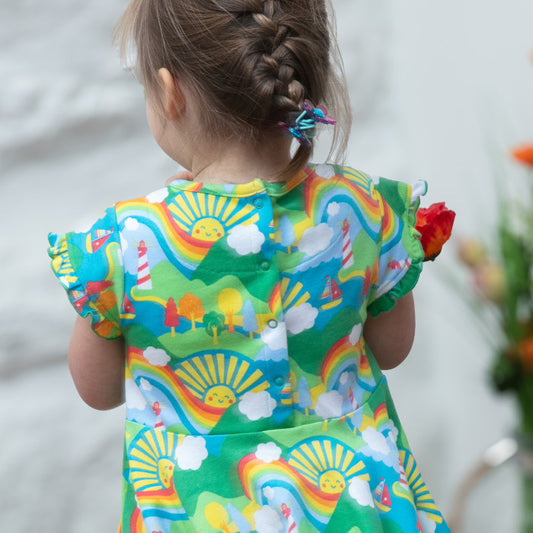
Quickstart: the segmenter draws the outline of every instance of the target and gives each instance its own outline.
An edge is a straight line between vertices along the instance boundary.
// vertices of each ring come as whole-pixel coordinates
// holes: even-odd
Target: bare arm
[[[69,367],[74,382],[80,396],[89,406],[99,410],[111,409],[120,405],[124,402],[124,374],[125,356],[123,339],[109,341],[98,337],[90,328],[90,318],[84,318],[78,317],[73,330],[68,352]]]
[[[365,323],[363,333],[366,342],[381,368],[385,370],[391,369],[399,365],[407,356],[413,343],[415,328],[415,314],[413,296],[409,293],[397,302],[395,307],[389,313],[384,313],[375,318],[369,316]]]

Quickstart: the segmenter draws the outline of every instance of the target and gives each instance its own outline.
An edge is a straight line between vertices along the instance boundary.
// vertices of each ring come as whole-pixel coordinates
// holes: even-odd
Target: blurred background
[[[66,364],[66,351],[74,314],[50,270],[46,252],[48,231],[62,232],[84,226],[117,200],[140,196],[159,187],[177,168],[156,146],[146,124],[142,88],[125,72],[111,43],[111,30],[126,4],[126,0],[47,0],[0,2],[0,259],[0,530],[16,533],[38,529],[41,533],[115,532],[120,509],[123,410],[99,413],[85,406],[74,391]],[[533,4],[530,0],[409,1],[335,0],[340,45],[350,86],[354,117],[348,162],[363,171],[410,182],[422,177],[431,185],[424,204],[445,200],[457,213],[455,236],[436,263],[426,265],[424,276],[415,293],[418,317],[416,344],[403,366],[388,373],[396,404],[423,474],[445,516],[451,512],[459,484],[488,446],[516,429],[516,414],[512,400],[492,392],[486,376],[491,357],[489,345],[449,281],[464,275],[455,256],[460,237],[485,234],[495,221],[495,174],[505,167],[511,177],[522,170],[508,161],[510,147],[533,138],[533,69],[531,64]],[[511,462],[490,475],[467,500],[463,531],[517,532],[519,493],[517,466]]]

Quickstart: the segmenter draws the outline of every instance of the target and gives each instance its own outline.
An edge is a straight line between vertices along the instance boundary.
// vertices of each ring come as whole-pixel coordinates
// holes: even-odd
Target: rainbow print
[[[153,366],[145,358],[141,350],[131,347],[128,351],[128,366],[134,379],[138,382],[142,378],[146,380],[154,387],[163,393],[179,417],[179,421],[192,433],[206,434],[215,426],[226,410],[233,405],[248,392],[259,392],[269,388],[269,384],[260,370],[256,369],[252,361],[241,355],[231,351],[199,352],[181,361],[174,370],[169,366]]]
[[[257,459],[256,454],[249,454],[239,461],[239,475],[244,492],[247,497],[261,505],[268,504],[264,490],[268,487],[284,489],[290,493],[296,503],[305,515],[319,530],[323,530],[335,508],[340,494],[330,494],[323,492],[315,485],[309,481],[283,459],[267,463]]]
[[[140,510],[137,506],[131,516],[129,533],[147,533],[143,518]],[[118,533],[122,533],[122,529],[119,529]]]
[[[376,407],[374,411],[372,427],[379,430],[385,425],[389,423],[390,419],[386,404],[387,403],[383,402]],[[362,430],[366,429],[367,425],[363,425]]]
[[[313,175],[305,182],[305,209],[308,216],[313,218],[315,224],[327,220],[327,209],[330,202],[345,203],[352,207],[361,225],[371,236],[376,237],[381,229],[382,207],[378,196],[371,185],[372,181],[370,177],[363,173],[358,173],[357,179],[349,178],[338,175],[333,179],[329,180]]]
[[[304,440],[289,450],[287,458],[266,463],[257,458],[256,454],[249,454],[239,462],[239,474],[242,486],[246,496],[261,505],[266,504],[265,487],[284,489],[289,493],[306,517],[320,530],[327,524],[337,504],[338,499],[355,475],[367,481],[371,478],[366,471],[363,461],[359,460],[355,452],[335,438],[317,437]]]
[[[184,266],[189,269],[193,269],[205,257],[214,242],[195,238],[189,234],[177,224],[167,206],[163,204],[153,204],[143,199],[117,203],[116,210],[118,219],[120,223],[129,218],[134,218],[153,231],[157,238],[159,244],[164,250],[169,258],[174,257]]]
[[[354,345],[350,342],[349,335],[340,339],[335,343],[326,356],[321,371],[321,378],[327,390],[332,390],[339,387],[341,377],[344,372],[353,371],[357,378],[357,383],[368,391],[373,390],[376,384],[366,352],[364,342],[361,340]]]
[[[173,477],[175,468],[175,455],[179,437],[175,434],[143,428],[129,446],[128,476],[135,490],[137,503],[146,524],[148,520],[152,519],[160,526],[165,526],[164,530],[170,532],[170,523],[187,518],[175,489]]]
[[[275,317],[279,317],[281,313],[282,309],[281,292],[281,285],[279,281],[275,286],[273,290],[270,298],[268,304],[270,309]],[[285,279],[284,277],[283,281],[284,283]]]
[[[127,364],[135,381],[138,382],[143,378],[153,387],[163,393],[175,412],[180,419],[172,422],[182,424],[192,433],[206,434],[216,425],[226,409],[208,405],[192,394],[190,390],[169,366],[157,367],[152,365],[144,358],[142,350],[130,347],[127,356]]]

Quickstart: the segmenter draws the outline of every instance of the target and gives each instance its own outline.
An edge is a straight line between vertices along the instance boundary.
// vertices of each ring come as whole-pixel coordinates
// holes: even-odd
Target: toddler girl
[[[79,315],[69,349],[69,367],[81,397],[95,409],[108,409],[126,402],[122,532],[293,532],[449,532],[421,476],[399,421],[382,371],[400,364],[411,347],[414,331],[413,289],[420,272],[424,253],[413,227],[423,183],[416,187],[368,175],[346,166],[309,164],[317,124],[334,125],[323,104],[338,121],[350,122],[342,78],[333,61],[335,47],[330,34],[325,0],[132,0],[116,29],[125,55],[135,46],[137,70],[145,90],[150,128],[161,148],[187,171],[171,179],[168,186],[141,198],[116,203],[88,232],[49,236],[52,266]],[[341,127],[335,144],[345,145]]]

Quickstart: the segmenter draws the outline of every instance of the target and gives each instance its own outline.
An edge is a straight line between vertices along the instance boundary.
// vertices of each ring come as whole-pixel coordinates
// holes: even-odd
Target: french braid
[[[333,89],[339,85],[331,63],[331,44],[325,0],[133,0],[118,27],[124,45],[132,37],[136,43],[139,70],[145,87],[156,92],[158,85],[157,70],[163,66],[178,78],[185,79],[201,100],[205,134],[221,135],[261,142],[265,136],[281,130],[277,123],[287,121],[289,114],[301,108],[304,99],[309,99],[316,105],[325,104],[330,107],[335,95]],[[293,171],[305,164],[313,148],[301,145],[288,171]]]

